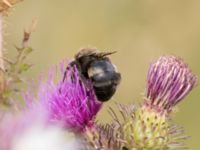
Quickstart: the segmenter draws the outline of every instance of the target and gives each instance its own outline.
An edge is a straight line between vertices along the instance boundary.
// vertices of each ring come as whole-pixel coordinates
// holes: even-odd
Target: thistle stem
[[[3,100],[3,93],[5,89],[5,84],[4,69],[5,69],[3,57],[3,15],[4,14],[0,13],[0,99]]]
[[[1,57],[0,62],[0,69],[4,70],[4,62],[2,58],[3,58],[3,15],[4,14],[0,13],[0,59]]]

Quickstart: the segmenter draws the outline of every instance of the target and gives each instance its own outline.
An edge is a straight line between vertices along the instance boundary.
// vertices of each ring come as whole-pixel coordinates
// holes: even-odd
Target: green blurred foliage
[[[98,119],[105,123],[111,119],[107,112],[107,106],[110,105],[114,107],[114,102],[127,103],[141,101],[145,90],[145,85],[147,70],[150,62],[161,55],[173,54],[182,57],[189,65],[195,74],[200,75],[200,62],[199,58],[200,52],[200,1],[196,0],[170,0],[166,1],[152,0],[103,0],[99,1],[89,0],[61,0],[57,1],[43,0],[27,0],[19,4],[10,12],[9,16],[6,20],[5,47],[10,58],[14,57],[15,52],[13,45],[21,42],[23,34],[23,28],[29,26],[31,22],[35,17],[38,21],[37,29],[32,35],[30,44],[35,51],[31,54],[30,61],[34,66],[28,73],[30,79],[37,78],[38,74],[42,72],[46,72],[50,66],[57,63],[63,59],[72,58],[79,48],[91,46],[103,50],[118,51],[118,53],[112,56],[113,62],[115,63],[122,74],[122,81],[118,91],[111,101],[105,104],[104,109],[98,114]],[[200,103],[200,88],[198,85],[192,92],[179,106],[179,112],[175,115],[174,120],[185,128],[187,134],[191,137],[187,145],[193,150],[200,149],[199,139],[200,133],[200,118],[198,115],[200,111],[199,107]]]

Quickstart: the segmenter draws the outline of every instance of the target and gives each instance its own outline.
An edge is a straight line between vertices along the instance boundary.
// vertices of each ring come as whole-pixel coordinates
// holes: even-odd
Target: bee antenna
[[[104,52],[100,53],[100,56],[103,57],[114,54],[115,53],[117,53],[117,51],[113,51],[111,52]]]

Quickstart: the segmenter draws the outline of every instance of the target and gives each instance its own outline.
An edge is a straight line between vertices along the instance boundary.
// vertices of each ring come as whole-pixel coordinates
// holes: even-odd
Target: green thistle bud
[[[188,136],[185,136],[182,129],[172,124],[169,117],[165,111],[165,113],[156,111],[145,105],[141,106],[143,107],[137,107],[133,112],[133,110],[129,112],[129,116],[125,116],[127,117],[125,121],[121,124],[122,128],[117,130],[121,132],[121,137],[125,142],[126,140],[124,147],[129,150],[162,150],[181,149],[185,148],[184,142],[187,137]],[[130,110],[130,106],[123,106],[123,110]],[[122,116],[123,116],[126,114],[122,111]]]
[[[151,64],[148,74],[147,79],[147,88],[146,97],[142,106],[138,108],[135,112],[131,113],[135,115],[132,119],[130,116],[123,127],[124,137],[128,144],[127,143],[129,149],[134,148],[138,150],[162,150],[184,148],[183,141],[186,137],[183,135],[183,131],[176,127],[171,124],[169,115],[174,106],[182,100],[193,88],[196,83],[197,78],[183,61],[182,59],[177,58],[173,56],[165,56],[158,59],[158,60]]]

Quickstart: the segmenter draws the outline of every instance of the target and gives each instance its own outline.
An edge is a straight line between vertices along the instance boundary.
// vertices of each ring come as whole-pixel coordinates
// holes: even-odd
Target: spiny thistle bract
[[[116,143],[117,145],[117,149],[128,150],[160,150],[181,149],[185,149],[184,141],[187,137],[184,133],[183,129],[177,126],[172,123],[170,117],[170,113],[175,105],[183,99],[192,89],[196,83],[196,76],[192,74],[192,73],[186,64],[179,58],[172,56],[162,56],[150,66],[147,78],[147,90],[143,104],[138,106],[132,105],[127,106],[119,104],[118,109],[121,114],[123,119],[119,119],[115,112],[111,108],[111,115],[113,119],[112,125],[104,126],[96,129],[96,134],[93,134],[93,142],[90,141],[88,145],[96,147],[100,149],[112,150],[116,149]],[[89,137],[91,139],[91,133]],[[120,144],[117,143],[120,141]]]

